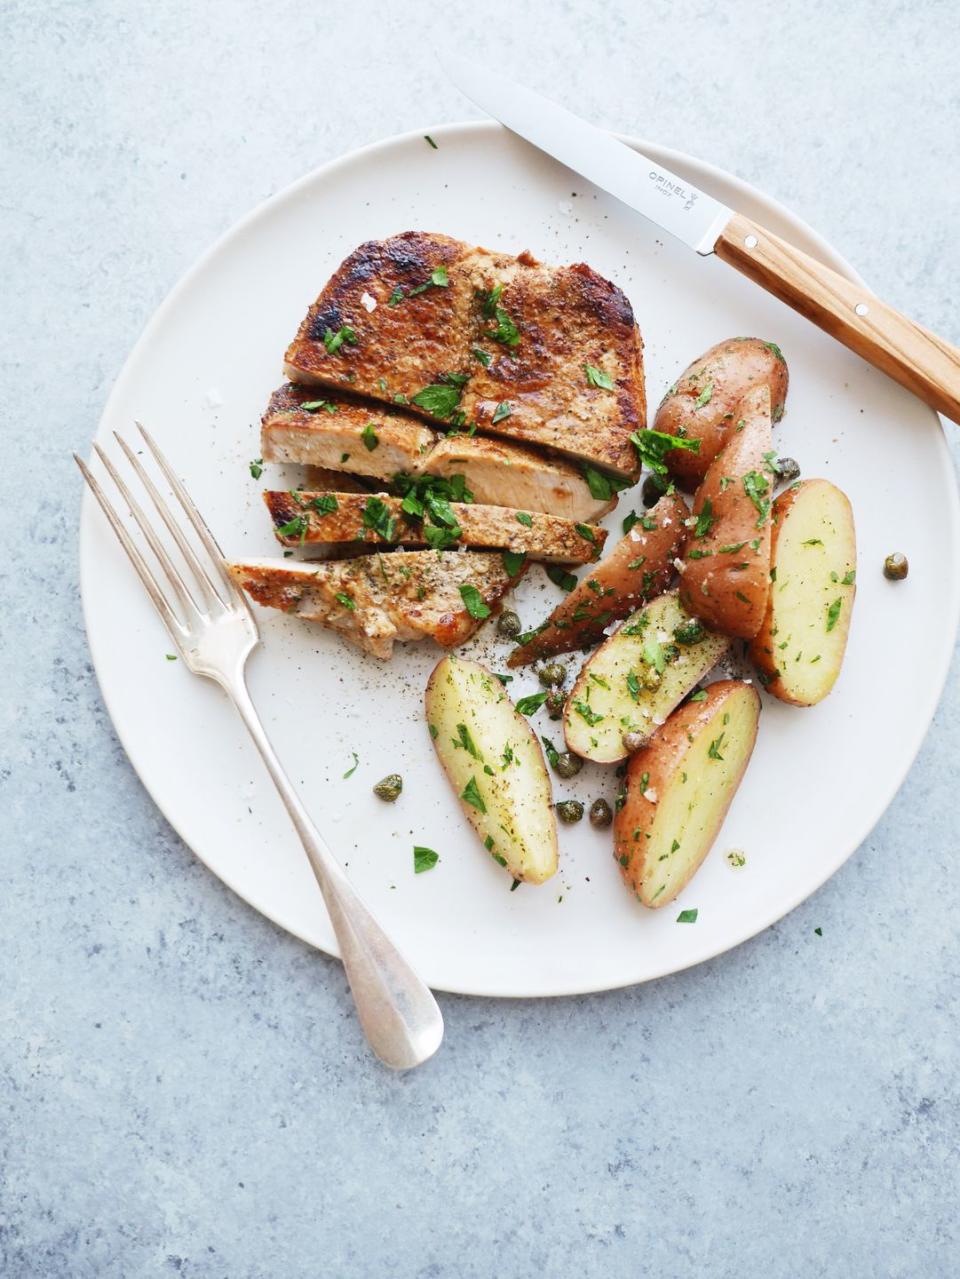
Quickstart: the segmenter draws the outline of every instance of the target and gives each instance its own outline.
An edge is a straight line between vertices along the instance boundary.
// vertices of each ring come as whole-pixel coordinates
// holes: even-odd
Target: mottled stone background
[[[954,0],[704,4],[701,0],[422,3],[183,0],[5,0],[0,7],[0,310],[5,473],[12,492],[0,505],[3,681],[0,924],[0,1275],[13,1276],[435,1277],[544,1276],[953,1276],[960,1273],[957,1221],[958,1161],[957,757],[960,698],[955,677],[908,783],[867,844],[820,893],[776,927],[722,959],[645,988],[557,1003],[498,1003],[443,997],[448,1039],[434,1063],[404,1078],[379,1070],[362,1045],[339,967],[275,930],[198,866],[151,805],[113,737],[88,660],[76,580],[79,485],[68,450],[85,450],[111,383],[151,311],[198,254],[240,214],[317,163],[392,132],[475,114],[443,78],[441,46],[522,76],[608,126],[637,132],[714,160],[791,205],[837,245],[886,298],[960,342],[958,10]]]

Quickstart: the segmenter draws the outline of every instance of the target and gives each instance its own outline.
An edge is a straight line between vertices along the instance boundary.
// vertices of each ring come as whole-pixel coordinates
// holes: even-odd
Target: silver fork
[[[259,631],[248,603],[225,569],[223,554],[196,507],[148,432],[137,422],[138,429],[210,560],[199,555],[130,446],[115,432],[114,436],[156,509],[192,576],[192,582],[179,570],[142,509],[102,448],[93,445],[170,585],[165,590],[82,458],[74,454],[77,464],[132,563],[182,659],[193,673],[214,679],[230,697],[248,729],[300,837],[332,922],[360,1022],[370,1045],[380,1060],[393,1069],[408,1069],[425,1061],[438,1049],[444,1031],[441,1012],[431,992],[405,960],[360,899],[304,809],[271,744],[248,692],[244,672],[246,659],[259,642]]]

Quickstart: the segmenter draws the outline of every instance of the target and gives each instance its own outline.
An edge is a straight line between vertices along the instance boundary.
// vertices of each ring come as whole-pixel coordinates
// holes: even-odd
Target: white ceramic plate
[[[623,890],[608,834],[588,827],[561,828],[561,870],[546,886],[517,889],[472,836],[433,755],[421,713],[422,689],[439,652],[430,645],[400,647],[389,665],[360,654],[333,635],[270,610],[260,613],[263,647],[249,663],[250,686],[275,744],[356,886],[429,983],[436,988],[492,996],[571,994],[639,982],[699,963],[762,930],[811,894],[861,843],[896,793],[920,745],[944,683],[958,619],[957,499],[942,431],[934,413],[727,267],[658,237],[655,228],[492,123],[436,127],[436,151],[417,133],[365,148],[312,174],[264,204],[226,235],[172,291],[130,356],[102,416],[98,440],[141,420],[152,428],[230,556],[276,553],[259,489],[281,478],[276,467],[255,483],[246,464],[258,455],[258,419],[269,393],[281,379],[281,356],[309,303],[341,260],[360,242],[414,227],[513,252],[527,248],[549,263],[585,260],[628,292],[645,341],[648,394],[653,406],[680,369],[715,341],[735,334],[756,334],[780,343],[791,368],[787,414],[776,435],[779,452],[797,457],[806,476],[826,476],[852,497],[859,537],[858,593],[845,669],[832,696],[816,709],[795,710],[766,698],[754,759],[713,852],[677,904],[654,914]],[[306,941],[335,954],[334,935],[298,842],[235,713],[217,688],[164,658],[170,645],[112,535],[88,498],[82,514],[82,587],[90,644],[104,697],[125,750],[161,811],[209,868],[258,910]],[[713,167],[649,144],[644,151],[843,272],[851,269],[806,226],[773,202]],[[536,568],[522,587],[518,607],[525,625],[537,623],[560,594]],[[614,798],[614,771],[587,766],[574,783],[555,782],[557,797]],[[507,648],[488,628],[465,650],[502,670]],[[391,770],[404,776],[402,800],[390,807],[371,795],[371,785]],[[911,559],[909,580],[891,585],[880,574],[883,557],[896,548]],[[438,850],[438,867],[414,876],[413,844]],[[510,687],[514,696],[535,690],[537,678],[528,672]],[[534,726],[559,742],[561,730],[540,711]],[[745,851],[746,867],[733,871],[723,854],[732,847]],[[699,908],[695,926],[675,923],[681,907]],[[627,494],[611,527],[635,504]]]

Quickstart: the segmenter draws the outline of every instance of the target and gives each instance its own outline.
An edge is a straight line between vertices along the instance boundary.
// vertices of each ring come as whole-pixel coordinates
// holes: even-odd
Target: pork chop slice
[[[272,490],[263,493],[279,541],[286,547],[319,546],[342,543],[378,543],[386,547],[461,546],[504,550],[540,562],[583,564],[597,558],[608,534],[601,528],[544,514],[434,497],[429,491],[419,497],[415,490],[406,498],[380,494]]]
[[[612,496],[595,496],[581,469],[567,461],[545,455],[529,447],[461,433],[443,436],[408,414],[379,405],[366,405],[340,393],[325,392],[319,400],[317,389],[286,384],[274,392],[262,420],[261,453],[267,462],[300,463],[391,482],[399,474],[428,474],[449,479],[462,474],[477,503],[537,511],[586,522],[599,520],[615,504]],[[304,409],[304,403],[320,407]]]
[[[234,579],[259,605],[280,609],[339,632],[343,637],[380,659],[390,659],[394,643],[430,638],[445,649],[464,643],[496,608],[517,577],[510,578],[499,553],[450,552],[439,555],[432,550],[365,555],[346,560],[326,561],[315,566],[268,559],[234,562],[226,566]]]
[[[639,473],[639,458],[629,436],[646,422],[641,339],[629,301],[619,289],[584,264],[551,268],[525,253],[515,257],[472,246],[438,233],[406,232],[388,239],[361,244],[339,267],[308,312],[285,356],[285,375],[299,383],[349,390],[389,404],[402,404],[431,421],[452,425],[475,423],[480,430],[552,449],[633,480]]]

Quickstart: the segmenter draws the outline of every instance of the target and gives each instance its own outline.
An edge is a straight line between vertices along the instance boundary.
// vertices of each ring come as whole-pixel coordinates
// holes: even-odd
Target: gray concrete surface
[[[957,16],[955,3],[696,2],[369,3],[6,0],[0,8],[0,337],[6,498],[0,505],[3,682],[0,757],[0,1270],[5,1279],[131,1276],[479,1279],[535,1276],[944,1277],[958,1274],[958,1156],[957,764],[960,702],[955,676],[909,781],[865,846],[819,894],[775,928],[720,960],[645,988],[557,1003],[496,1003],[444,997],[447,1043],[432,1065],[406,1078],[387,1075],[364,1052],[339,967],[274,929],[199,867],[152,806],[114,738],[88,661],[76,577],[79,487],[68,450],[85,450],[111,382],[149,314],[191,261],[240,214],[320,161],[393,132],[474,114],[442,76],[442,46],[526,78],[606,125],[655,137],[735,171],[795,208],[838,246],[882,294],[955,342],[960,341]]]

